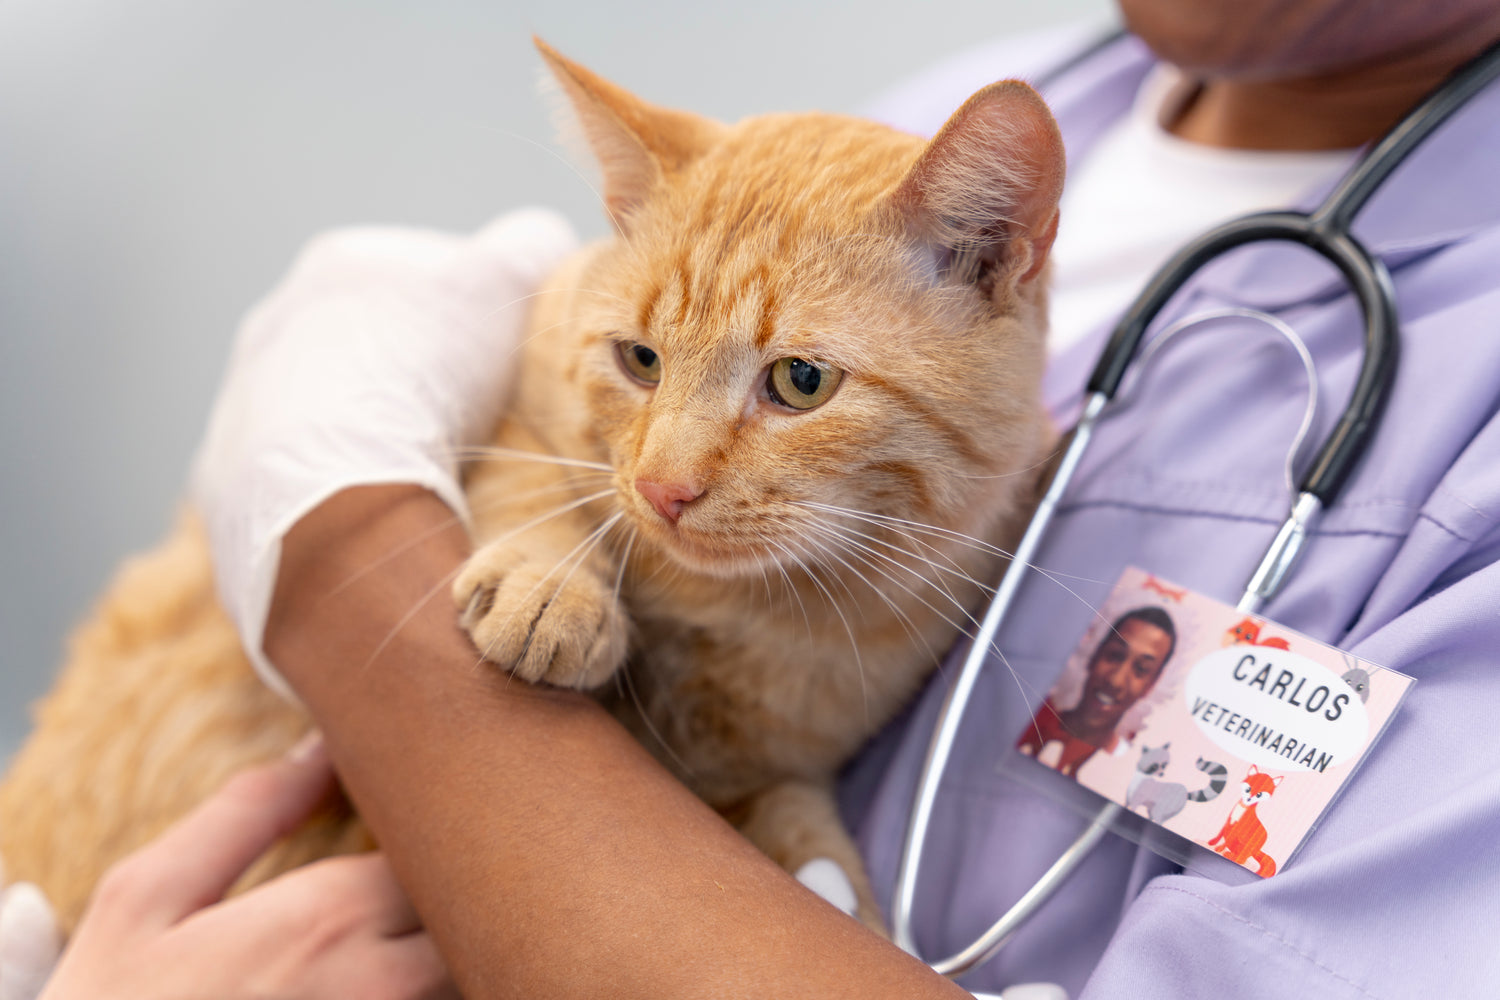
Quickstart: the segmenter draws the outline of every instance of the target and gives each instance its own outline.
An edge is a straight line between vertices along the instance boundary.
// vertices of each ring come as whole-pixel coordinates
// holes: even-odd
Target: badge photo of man
[[[1078,768],[1098,751],[1116,755],[1128,746],[1131,734],[1121,734],[1118,728],[1129,710],[1150,693],[1162,675],[1177,643],[1177,629],[1170,615],[1160,607],[1149,605],[1129,610],[1116,619],[1097,644],[1088,661],[1078,702],[1065,708],[1056,705],[1057,687],[1044,700],[1016,746],[1021,753],[1036,757],[1066,776],[1075,778]],[[1060,743],[1060,753],[1054,763],[1050,744]]]

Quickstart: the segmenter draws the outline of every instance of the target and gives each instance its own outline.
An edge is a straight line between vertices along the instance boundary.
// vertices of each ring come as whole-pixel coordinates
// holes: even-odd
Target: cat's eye
[[[620,342],[617,346],[617,356],[624,371],[635,380],[645,385],[654,385],[660,382],[662,375],[661,359],[656,352],[642,344],[630,342]]]
[[[832,396],[842,377],[842,371],[798,358],[781,358],[772,365],[767,388],[774,401],[797,410],[809,410],[823,404]]]

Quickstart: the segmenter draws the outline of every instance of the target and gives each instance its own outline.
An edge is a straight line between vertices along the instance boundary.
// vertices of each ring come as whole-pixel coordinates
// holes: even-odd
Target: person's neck
[[[1377,138],[1442,81],[1451,70],[1478,51],[1483,39],[1437,52],[1431,51],[1342,73],[1293,79],[1264,80],[1212,79],[1202,82],[1196,93],[1166,127],[1179,138],[1214,147],[1259,150],[1304,151],[1353,148]]]
[[[1100,748],[1107,748],[1115,733],[1115,721],[1090,727],[1084,721],[1081,712],[1075,709],[1060,714],[1059,719],[1066,731],[1073,737]]]

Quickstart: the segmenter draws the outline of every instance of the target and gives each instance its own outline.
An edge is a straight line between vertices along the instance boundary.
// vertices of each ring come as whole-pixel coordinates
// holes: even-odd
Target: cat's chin
[[[776,565],[776,560],[770,557],[764,550],[712,541],[680,530],[652,532],[654,546],[660,554],[683,569],[702,575],[726,580],[750,576],[758,578]]]

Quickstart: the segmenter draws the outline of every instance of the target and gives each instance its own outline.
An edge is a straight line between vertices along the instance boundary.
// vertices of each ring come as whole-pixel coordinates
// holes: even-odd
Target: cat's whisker
[[[627,522],[622,522],[626,524],[627,538],[625,548],[620,557],[620,565],[617,573],[613,592],[616,602],[620,602],[625,574],[628,567],[631,554],[639,535],[638,530],[631,524]],[[623,514],[619,515],[623,519]]]
[[[479,318],[476,323],[488,321],[499,315],[509,308],[546,294],[571,292],[575,294],[588,293],[614,299],[628,306],[628,301],[619,296],[599,290],[579,288],[575,289],[543,288],[490,310]],[[565,319],[561,319],[546,326],[536,325],[531,327],[528,335],[514,343],[509,350],[495,358],[494,362],[497,367],[508,366],[530,343],[543,337],[554,330],[564,327],[569,322]]]
[[[920,533],[944,537],[1008,559],[1014,559],[1014,554],[968,535],[941,527],[894,517],[813,502],[793,501],[800,505],[842,514],[867,521],[878,526],[885,524],[896,524],[908,526],[910,530]],[[1107,581],[1053,571],[1034,563],[1026,562],[1027,567],[1050,580],[1090,610],[1096,618],[1103,619],[1097,608],[1062,580],[1069,579],[1100,585],[1107,585]]]
[[[968,621],[977,627],[977,623],[956,596],[937,581],[923,575],[911,567],[888,555],[845,535],[836,527],[818,524],[815,529],[845,545],[848,551],[912,597],[920,601],[955,627],[959,627],[959,623],[953,622],[922,598],[912,586],[902,581],[874,560],[879,559],[942,595],[959,610]]]
[[[607,489],[583,496],[537,516],[506,532],[492,539],[487,540],[487,544],[507,541],[550,520],[616,494],[614,489]],[[508,502],[508,496],[493,502],[497,504]]]
[[[582,468],[612,474],[616,471],[607,463],[563,457],[542,452],[536,452],[491,445],[451,446],[446,452],[456,459],[472,461],[479,460],[507,460],[526,461],[561,466]]]
[[[649,735],[676,765],[684,776],[691,778],[696,776],[696,771],[672,746],[655,724],[640,697],[628,665],[624,664],[615,672],[616,692],[628,697],[636,712],[636,717],[641,721]],[[625,548],[620,557],[620,567],[616,576],[614,595],[616,602],[620,599],[624,578],[635,543],[639,537],[639,531],[633,524],[623,520],[624,513],[615,515],[615,523],[624,523],[627,534]]]
[[[863,532],[849,526],[820,520],[816,523],[823,529],[835,532],[843,543],[851,547],[856,546],[918,580],[940,593],[973,623],[973,618],[967,607],[950,589],[944,577],[953,576],[985,593],[993,593],[993,588],[974,578],[946,553],[900,529],[887,526],[882,530],[894,531],[896,535],[932,552],[949,565],[944,565],[920,552],[902,547],[887,539]],[[875,549],[858,542],[855,538],[861,538],[931,568],[938,575],[930,578],[888,552]]]
[[[322,600],[328,600],[337,596],[368,574],[385,565],[392,560],[430,540],[440,534],[464,523],[464,519],[455,513],[449,517],[418,533],[354,573],[329,590]]]
[[[811,502],[798,502],[802,505],[832,511],[875,523],[886,522],[908,526],[915,531],[949,538],[1013,560],[1015,554],[956,531],[899,518]],[[1096,620],[1110,624],[1097,607],[1063,581],[1068,579],[1105,586],[1110,582],[1081,576],[1053,571],[1032,562],[1024,562],[1025,566],[1052,582],[1089,610]]]
[[[617,232],[623,232],[624,228],[595,184],[568,158],[549,145],[526,135],[498,126],[486,123],[480,127],[506,136],[534,147],[548,154],[566,167],[595,197]],[[551,86],[552,82],[550,78],[544,78],[544,86]]]
[[[1039,460],[1023,468],[1003,473],[983,475],[970,473],[955,472],[949,473],[956,478],[987,481],[1011,478],[1031,472],[1044,467],[1058,457],[1064,449],[1057,447]]]
[[[923,605],[946,624],[956,631],[962,631],[963,623],[956,621],[922,597],[914,588],[903,582],[870,558],[851,548],[846,550],[855,559],[890,582],[895,587]],[[931,655],[936,655],[905,611],[882,589],[836,554],[839,561],[853,572],[901,618],[912,637],[921,641]],[[829,526],[816,526],[824,537],[843,543],[849,542]],[[972,618],[958,601],[950,595],[945,594],[971,623]],[[916,579],[933,586],[931,581],[898,564]],[[825,551],[829,550],[827,542],[818,543]]]
[[[595,473],[584,476],[569,477],[564,481],[549,485],[509,494],[505,497],[505,502],[522,503],[562,494],[566,496],[576,497],[579,488],[586,484],[597,486],[604,475]]]
[[[892,528],[900,526],[908,530],[951,540],[1010,558],[1011,554],[1003,550],[953,530],[900,518],[809,501],[797,501],[799,506],[840,514],[864,521],[878,527]],[[1057,585],[1086,607],[1097,620],[1108,622],[1097,607],[1084,598],[1060,579],[1065,574],[1056,574],[1034,564],[1028,566]],[[994,639],[989,642],[989,651],[1001,661],[1013,678],[1022,697],[1029,698],[1036,694],[1010,665]],[[977,627],[977,620],[965,608],[964,616]],[[993,592],[993,588],[981,585],[988,592]]]
[[[1028,703],[1037,693],[1011,665],[1003,652],[992,638],[988,645],[989,651],[999,659],[1010,675],[1022,699]],[[964,632],[963,623],[954,621],[914,591],[892,578],[892,583],[904,590],[914,599],[920,602],[956,631]],[[977,631],[979,623],[968,610],[956,601],[953,601],[965,618]],[[939,665],[941,670],[943,657],[935,652],[924,639],[923,644]],[[868,560],[855,555],[868,565]]]
[[[836,562],[846,570],[864,583],[866,587],[899,614],[903,613],[901,609],[894,606],[883,590],[840,555],[840,548],[848,552],[848,546],[844,544],[845,540],[829,527],[824,525],[813,524],[809,526],[814,532],[813,536],[805,538],[806,543],[814,546],[819,553]],[[845,590],[856,607],[860,607],[861,603],[845,583]]]
[[[471,504],[474,513],[489,511],[500,506],[518,505],[559,495],[571,499],[577,499],[581,489],[591,489],[591,495],[609,495],[614,492],[613,477],[601,473],[588,472],[581,474],[566,475],[557,481],[528,490],[521,490],[490,498],[481,503]],[[593,489],[608,483],[609,489]]]
[[[680,756],[652,721],[651,716],[641,699],[628,669],[622,669],[617,672],[620,687],[629,698],[636,711],[636,716],[644,725],[648,733],[671,759],[686,777],[696,777],[696,770]]]
[[[629,308],[633,304],[625,297],[596,288],[547,286],[516,298],[491,310],[481,317],[481,321],[494,318],[508,308],[548,295],[588,295],[617,302]],[[567,325],[565,318],[546,326],[534,326],[526,337],[517,344],[517,348],[529,343],[546,333]]]
[[[936,536],[958,542],[972,548],[1009,559],[1014,559],[1014,553],[974,537],[955,530],[922,522],[814,501],[790,501],[796,505],[864,520],[876,526],[902,525],[918,533]],[[1053,579],[1068,579],[1100,585],[1109,585],[1110,581],[1047,569],[1035,563],[1026,563],[1028,567]]]
[[[848,602],[859,615],[862,623],[868,623],[863,603],[840,573],[829,567],[830,571],[829,576],[833,584],[838,585],[848,598]],[[817,552],[838,562],[847,571],[859,575],[849,564],[840,558],[836,550],[814,538],[804,538],[806,542],[817,546]],[[809,570],[819,567],[817,563],[810,563]],[[865,580],[865,585],[870,586],[869,580]]]
[[[930,655],[935,655],[918,628],[904,609],[862,572],[839,555],[836,549],[826,541],[813,538],[808,540],[812,544],[845,567],[847,571],[858,578],[894,612],[903,628],[910,638],[922,643]],[[867,559],[861,557],[856,553],[849,553],[863,564],[889,578],[889,574],[885,573]],[[940,619],[948,621],[940,612],[928,605]],[[916,597],[909,589],[892,580],[899,587]],[[947,623],[956,629],[957,625],[951,621]]]
[[[768,610],[774,610],[776,606],[774,597],[771,590],[769,574],[765,564],[761,564],[756,567],[765,593],[766,606]]]
[[[786,568],[779,561],[771,564],[778,572],[785,583],[786,590],[796,602],[802,616],[809,635],[814,634],[807,609],[796,586]],[[768,582],[767,580],[769,594],[769,579]],[[764,566],[762,570],[764,577]]]
[[[850,622],[837,601],[825,585],[818,579],[812,567],[808,565],[783,543],[778,541],[773,543],[784,554],[801,570],[803,574],[824,596],[830,607],[839,618],[848,636],[853,654],[861,691],[861,696],[868,722],[869,700],[864,667],[859,645]]]
[[[947,565],[916,551],[905,548],[887,539],[861,531],[845,525],[836,525],[834,529],[851,538],[860,538],[928,566],[942,576],[951,576],[992,595],[995,588],[975,578],[961,567],[951,556],[939,549],[898,529],[891,529],[899,536],[934,553],[942,559]],[[913,568],[886,552],[874,552],[882,558],[901,567],[914,576],[941,590],[951,599],[957,600],[944,579],[926,577]]]
[[[337,596],[375,570],[453,527],[464,523],[464,518],[456,513],[451,516],[412,536],[346,578],[331,589],[324,599],[329,599]],[[613,489],[594,494],[594,500],[611,494]],[[511,502],[517,497],[513,495],[505,498],[504,502]],[[479,505],[481,511],[492,504]],[[535,491],[537,496],[544,495],[542,491]],[[572,484],[575,479],[569,478],[568,485]],[[557,491],[563,491],[564,487],[558,487]],[[574,492],[570,487],[565,492]],[[471,498],[469,505],[474,506]]]
[[[579,287],[571,288],[544,286],[495,306],[480,315],[473,321],[477,324],[491,320],[510,309],[548,295],[566,294],[571,295],[587,294],[616,300],[628,304],[624,297],[598,289],[592,289]],[[532,340],[534,336],[525,339]]]
[[[399,619],[394,624],[372,651],[360,668],[361,673],[367,671],[379,656],[407,624],[411,622],[431,600],[444,590],[450,588],[464,567],[460,565],[444,575],[416,601],[410,609]]]
[[[796,505],[828,513],[839,514],[864,521],[878,527],[901,526],[916,533],[939,537],[981,551],[1008,559],[1013,558],[1013,553],[980,539],[952,529],[917,521],[814,501],[791,501]]]

